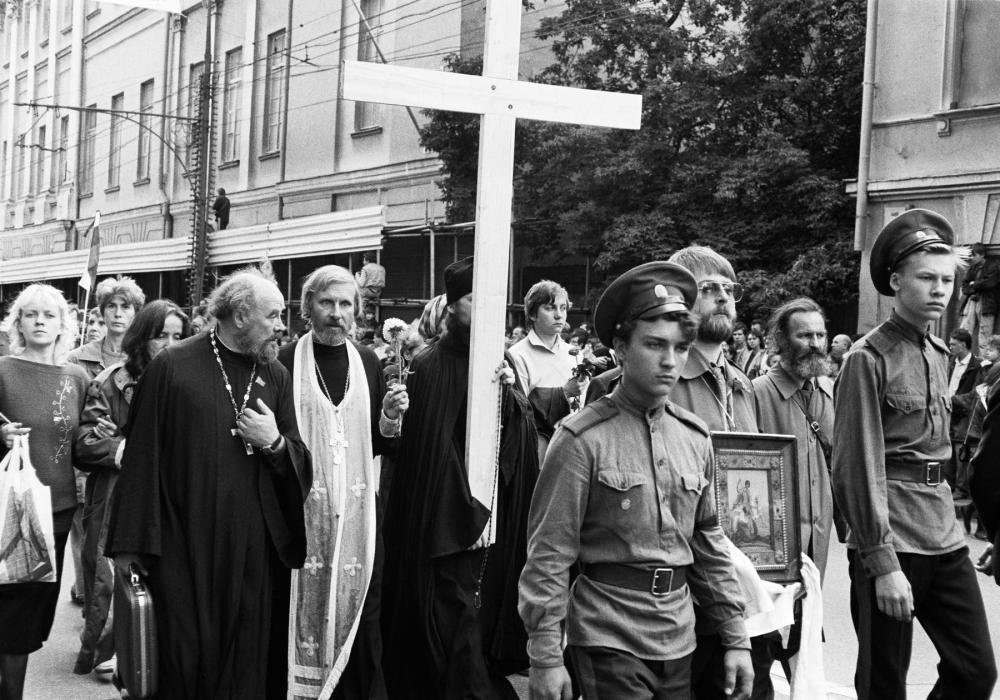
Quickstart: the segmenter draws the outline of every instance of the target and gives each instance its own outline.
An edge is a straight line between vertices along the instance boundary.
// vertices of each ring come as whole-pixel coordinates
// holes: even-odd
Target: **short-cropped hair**
[[[1000,351],[1000,335],[993,335],[987,340],[986,345]]]
[[[526,322],[532,328],[534,324],[533,319],[537,314],[540,307],[546,304],[555,304],[559,298],[564,298],[568,301],[568,292],[562,285],[550,280],[542,280],[532,285],[525,296],[524,301]]]
[[[972,345],[972,337],[970,331],[964,328],[957,328],[951,332],[950,337],[960,342],[964,343],[967,349],[971,349]]]
[[[125,276],[107,278],[98,283],[95,292],[97,306],[102,314],[115,297],[121,297],[137,311],[145,304],[145,294],[132,277]]]
[[[355,278],[349,270],[340,266],[332,265],[328,265],[318,268],[310,273],[303,283],[301,301],[300,315],[304,319],[310,319],[312,301],[316,294],[323,291],[333,284],[350,284],[354,291],[354,297],[355,323],[361,318],[362,310],[360,292]]]
[[[720,275],[734,281],[736,280],[736,274],[730,262],[710,247],[698,245],[692,245],[678,251],[671,255],[668,261],[679,265],[686,269],[697,279],[711,275]]]
[[[238,311],[248,316],[257,304],[257,292],[261,281],[276,284],[273,274],[267,274],[256,266],[249,266],[240,269],[225,277],[218,287],[213,291],[209,299],[208,308],[209,314],[216,319],[225,320],[232,318]]]
[[[681,327],[685,342],[692,343],[696,339],[699,321],[699,317],[691,311],[685,310],[678,310],[665,313],[651,319],[642,319],[647,321],[664,320],[678,323]],[[631,319],[618,323],[613,332],[613,338],[622,340],[626,344],[630,341],[632,334],[641,319]]]

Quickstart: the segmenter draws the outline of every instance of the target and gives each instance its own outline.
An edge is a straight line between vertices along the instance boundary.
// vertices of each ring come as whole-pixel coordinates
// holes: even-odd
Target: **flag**
[[[84,238],[89,234],[91,237],[90,249],[86,268],[78,281],[78,285],[83,288],[88,296],[97,276],[97,270],[100,253],[100,213],[98,210],[95,214],[92,224],[84,234]]]

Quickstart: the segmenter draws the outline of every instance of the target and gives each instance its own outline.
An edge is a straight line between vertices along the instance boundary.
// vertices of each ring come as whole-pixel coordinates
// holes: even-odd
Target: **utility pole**
[[[209,216],[214,184],[212,161],[214,150],[214,121],[213,114],[214,104],[213,95],[215,79],[213,48],[213,34],[214,16],[217,11],[216,0],[202,0],[202,6],[206,11],[206,28],[204,62],[199,88],[199,98],[195,116],[197,120],[192,141],[192,163],[189,172],[194,181],[192,189],[192,247],[189,257],[188,282],[188,303],[193,309],[202,301],[205,291]]]

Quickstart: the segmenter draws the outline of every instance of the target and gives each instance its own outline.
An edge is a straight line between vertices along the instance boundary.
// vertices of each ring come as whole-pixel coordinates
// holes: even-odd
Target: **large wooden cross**
[[[641,96],[529,83],[517,80],[520,43],[521,3],[516,0],[487,0],[483,76],[477,76],[345,60],[341,75],[341,97],[352,100],[481,114],[474,263],[473,304],[467,421],[466,460],[472,497],[490,509],[496,500],[495,467],[500,436],[497,413],[499,387],[491,379],[503,359],[512,210],[515,120],[519,118],[638,130],[641,118]],[[495,528],[489,528],[489,542],[495,541]]]

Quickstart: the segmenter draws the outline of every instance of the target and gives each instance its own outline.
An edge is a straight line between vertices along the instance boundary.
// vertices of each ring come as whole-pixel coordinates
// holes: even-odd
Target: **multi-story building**
[[[444,217],[437,187],[438,159],[420,147],[415,125],[426,118],[402,108],[337,99],[340,62],[345,59],[377,60],[436,69],[445,55],[460,49],[463,2],[428,0],[360,0],[335,4],[322,0],[188,2],[182,15],[87,0],[8,0],[0,47],[0,227],[0,291],[6,298],[26,282],[45,279],[72,295],[85,265],[88,243],[82,235],[100,211],[102,252],[99,274],[131,273],[149,293],[186,301],[185,275],[192,251],[192,130],[199,103],[197,87],[208,52],[214,59],[211,184],[226,189],[232,208],[228,230],[209,233],[208,264],[214,275],[268,257],[291,300],[298,297],[300,278],[320,263],[359,264],[348,254],[381,247],[384,227],[418,226]],[[438,259],[440,268],[465,249],[465,244]],[[396,269],[400,280],[414,270]]]
[[[877,8],[875,50],[865,58],[874,62],[874,91],[867,216],[858,244],[863,251],[858,331],[865,332],[887,317],[892,301],[876,293],[867,273],[873,239],[886,222],[908,208],[921,207],[939,211],[955,225],[958,243],[982,242],[1000,247],[1000,69],[1000,47],[995,30],[1000,24],[1000,4],[992,0],[880,0],[869,5]],[[950,311],[938,330],[943,333],[955,324],[959,300],[956,292]],[[857,184],[849,184],[848,191],[857,193]]]

